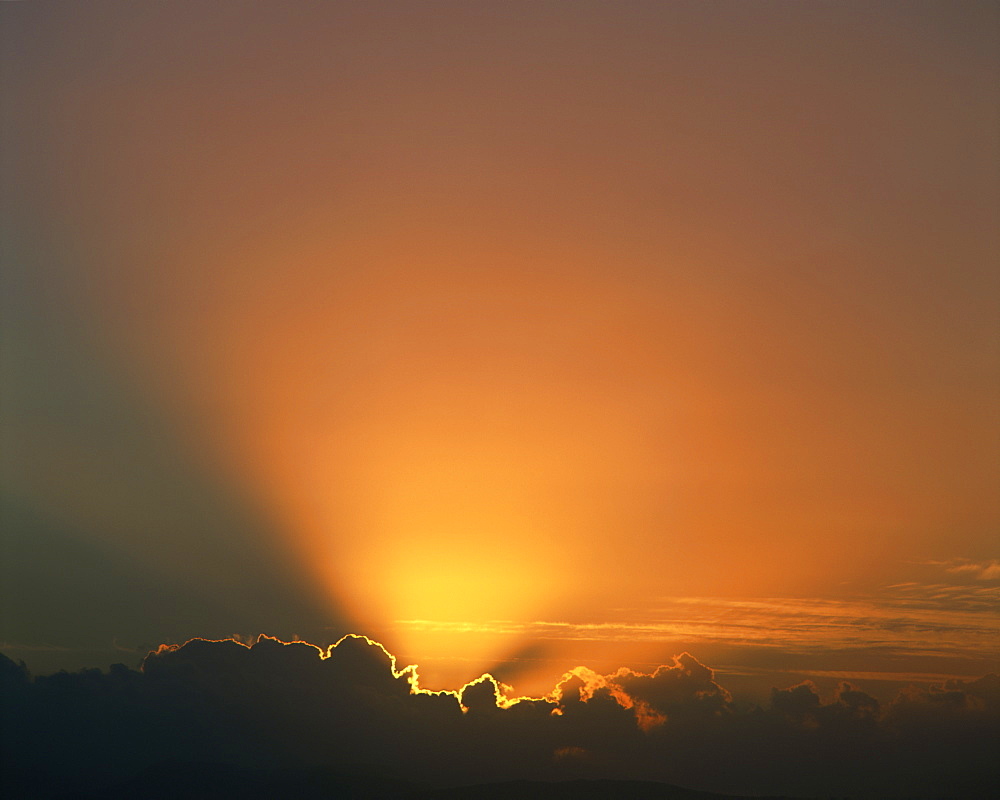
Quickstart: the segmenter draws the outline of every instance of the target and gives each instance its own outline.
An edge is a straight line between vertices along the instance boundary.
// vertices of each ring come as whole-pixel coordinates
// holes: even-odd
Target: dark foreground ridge
[[[747,797],[739,795],[727,795],[690,790],[664,783],[646,781],[592,780],[579,779],[571,781],[548,782],[538,781],[513,781],[436,790],[418,794],[414,797],[429,800],[664,800],[751,800]],[[791,798],[765,797],[752,800],[791,800]]]
[[[541,781],[513,781],[438,789],[431,789],[403,781],[362,774],[349,774],[321,769],[302,769],[258,770],[222,764],[167,762],[150,767],[134,778],[105,788],[80,789],[56,796],[56,800],[176,800],[186,798],[221,800],[273,800],[277,798],[294,798],[298,800],[390,800],[395,797],[401,800],[752,800],[744,796],[700,792],[658,782],[605,780]],[[788,798],[755,798],[753,800],[792,800]]]
[[[22,774],[19,781],[8,781],[6,797],[16,800],[33,800],[38,797],[50,797],[55,800],[260,800],[291,797],[295,800],[797,800],[782,796],[747,796],[696,791],[660,782],[615,780],[530,781],[522,780],[434,789],[407,782],[368,774],[339,772],[320,768],[259,770],[224,764],[165,762],[148,768],[134,778],[105,787],[89,786],[52,794],[44,776]],[[14,775],[8,770],[8,780]]]

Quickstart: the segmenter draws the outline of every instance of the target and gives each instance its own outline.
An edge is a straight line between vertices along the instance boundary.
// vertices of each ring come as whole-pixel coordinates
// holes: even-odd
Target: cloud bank
[[[8,796],[56,796],[72,790],[99,792],[164,763],[210,763],[232,769],[309,770],[322,768],[438,787],[512,780],[630,779],[659,781],[730,794],[929,796],[984,796],[1000,775],[993,758],[1000,740],[1000,677],[992,674],[975,681],[950,681],[935,688],[911,688],[887,705],[846,681],[831,698],[822,698],[810,682],[774,690],[766,708],[737,704],[708,667],[686,652],[647,674],[624,668],[605,676],[583,667],[568,671],[544,698],[511,697],[509,688],[487,674],[451,693],[422,690],[416,666],[401,667],[381,645],[363,636],[349,636],[324,651],[310,644],[260,637],[251,647],[233,640],[192,640],[181,646],[162,646],[147,656],[139,672],[117,665],[106,673],[95,670],[31,678],[25,669],[3,656],[0,665],[4,712],[3,740]]]

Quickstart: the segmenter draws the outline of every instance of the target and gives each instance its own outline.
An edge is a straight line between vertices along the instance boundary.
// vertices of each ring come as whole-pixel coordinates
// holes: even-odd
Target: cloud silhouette
[[[651,674],[639,673],[629,669],[621,669],[609,678],[610,683],[617,688],[621,696],[628,698],[631,706],[643,707],[662,717],[665,722],[668,717],[716,716],[729,710],[732,698],[728,691],[715,682],[713,671],[686,652],[675,658],[672,666],[660,666]]]
[[[395,796],[420,786],[444,787],[510,780],[632,779],[661,781],[729,794],[967,796],[983,793],[1000,777],[992,756],[1000,733],[1000,678],[994,674],[972,682],[951,681],[936,687],[911,688],[885,706],[853,684],[843,683],[827,702],[810,682],[773,690],[768,708],[736,704],[711,669],[686,652],[647,674],[624,668],[605,676],[582,667],[565,674],[544,698],[513,698],[511,689],[487,674],[451,693],[422,690],[415,666],[401,668],[381,644],[352,634],[325,650],[304,642],[285,643],[263,635],[250,646],[234,640],[192,640],[181,646],[162,646],[147,656],[139,672],[117,665],[107,672],[95,670],[35,677],[6,657],[0,657],[0,682],[5,710],[3,736],[6,796],[55,797],[74,791],[107,797],[152,769],[163,779],[164,764],[208,764],[232,771],[269,770],[287,782],[320,769],[374,787],[389,781]]]

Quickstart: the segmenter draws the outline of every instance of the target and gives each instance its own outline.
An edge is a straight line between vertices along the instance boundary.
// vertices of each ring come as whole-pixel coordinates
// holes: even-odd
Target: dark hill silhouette
[[[663,783],[645,781],[581,780],[550,782],[534,781],[515,781],[436,790],[417,795],[422,800],[752,800],[744,796],[718,794],[691,790]],[[788,798],[754,798],[753,800],[792,800]]]
[[[60,796],[55,800],[178,800],[273,800],[277,798],[295,798],[299,800],[504,800],[751,800],[745,797],[695,791],[659,782],[606,780],[540,781],[512,781],[431,790],[411,783],[362,772],[349,773],[320,769],[298,769],[258,770],[222,764],[166,762],[149,768],[134,778],[100,790],[73,792]],[[785,798],[756,798],[753,800],[789,800]]]

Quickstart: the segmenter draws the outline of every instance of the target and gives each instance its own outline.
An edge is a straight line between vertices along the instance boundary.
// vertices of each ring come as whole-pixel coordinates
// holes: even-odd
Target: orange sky
[[[408,623],[569,622],[652,621],[662,597],[854,599],[911,580],[931,561],[984,564],[997,557],[1000,485],[997,211],[997,10],[988,4],[850,5],[647,3],[437,4],[276,8],[99,6],[46,12],[7,8],[12,152],[8,201],[17,220],[9,254],[38,248],[12,296],[49,338],[76,331],[168,425],[184,453],[273,524],[271,546],[288,554],[322,604],[411,659],[463,652],[474,675],[525,644],[525,631],[459,638]],[[138,503],[133,519],[164,518],[154,503],[144,508],[112,464],[107,479],[55,476],[69,437],[28,398],[33,424],[16,404],[9,416],[20,442],[4,478],[13,494],[81,525],[106,548],[175,571],[200,568],[161,536],[103,524]],[[27,373],[44,350],[37,332],[16,339]]]

